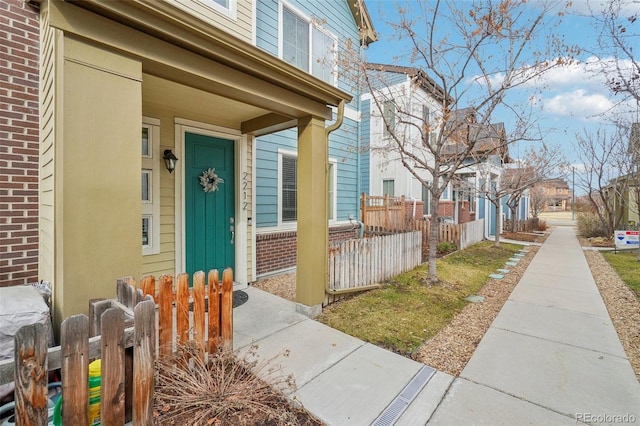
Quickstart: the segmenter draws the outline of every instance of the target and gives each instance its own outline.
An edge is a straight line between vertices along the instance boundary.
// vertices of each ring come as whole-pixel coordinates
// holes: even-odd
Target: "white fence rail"
[[[422,233],[418,231],[353,240],[348,240],[331,246],[329,252],[329,278],[330,288],[336,290],[359,287],[379,283],[389,278],[417,267],[421,263]]]
[[[481,219],[470,222],[467,222],[460,225],[460,240],[459,249],[464,249],[470,246],[483,240],[484,238],[484,219]]]

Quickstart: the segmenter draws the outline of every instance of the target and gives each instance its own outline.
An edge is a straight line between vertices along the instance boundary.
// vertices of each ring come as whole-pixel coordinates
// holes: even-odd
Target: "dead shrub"
[[[252,347],[246,354],[240,357],[228,350],[223,350],[214,355],[210,355],[205,363],[194,343],[180,347],[176,356],[162,358],[157,361],[157,374],[154,398],[154,415],[156,424],[197,425],[286,425],[315,424],[314,419],[300,407],[293,407],[282,393],[295,391],[295,384],[292,376],[284,376],[279,366],[274,364],[275,358],[258,362],[256,355],[256,347]],[[287,356],[286,352],[278,356]],[[257,377],[262,377],[269,381],[263,380]]]
[[[577,218],[576,216],[578,232],[581,236],[586,238],[595,237],[603,237],[607,238],[610,237],[607,232],[605,226],[600,219],[597,214],[591,213],[578,213]]]

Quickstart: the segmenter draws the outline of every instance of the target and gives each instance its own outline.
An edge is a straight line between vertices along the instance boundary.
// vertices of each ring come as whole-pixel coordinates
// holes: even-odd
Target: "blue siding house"
[[[256,46],[308,72],[314,76],[353,95],[353,101],[345,107],[343,123],[329,137],[328,200],[330,242],[355,236],[356,229],[350,219],[359,217],[359,193],[368,190],[368,174],[360,171],[368,169],[368,156],[363,156],[360,148],[369,136],[368,121],[361,116],[360,95],[352,82],[345,79],[337,58],[347,47],[368,44],[376,39],[369,21],[367,34],[359,30],[361,14],[349,0],[302,1],[298,0],[258,0],[256,4],[256,17],[255,40]],[[256,277],[285,272],[296,266],[297,195],[296,175],[305,171],[297,168],[297,128],[257,137],[255,146],[256,204]],[[334,110],[334,119],[338,116]]]

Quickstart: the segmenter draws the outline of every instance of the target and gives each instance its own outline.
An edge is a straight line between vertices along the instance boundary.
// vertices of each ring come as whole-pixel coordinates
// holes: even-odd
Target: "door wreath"
[[[218,185],[224,183],[224,180],[218,176],[215,172],[215,168],[210,168],[202,172],[199,178],[200,183],[205,193],[211,192],[218,191]]]

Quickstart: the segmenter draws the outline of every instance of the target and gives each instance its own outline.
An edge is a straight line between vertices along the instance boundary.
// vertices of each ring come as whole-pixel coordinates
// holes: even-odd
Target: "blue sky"
[[[580,54],[574,57],[578,61],[572,65],[553,70],[537,83],[545,88],[531,100],[529,91],[519,89],[509,96],[521,96],[523,104],[527,103],[533,108],[545,135],[544,139],[547,144],[560,146],[564,152],[567,160],[579,167],[579,162],[574,152],[575,134],[585,129],[592,130],[607,122],[606,113],[612,110],[621,97],[613,95],[606,85],[605,77],[600,73],[587,72],[593,68],[593,52],[599,54],[597,46],[597,28],[594,19],[586,16],[590,10],[599,10],[601,2],[592,1],[574,0],[563,19],[560,26],[551,30],[564,37],[566,44],[579,46],[582,50]],[[389,40],[394,36],[394,31],[386,22],[398,20],[397,5],[409,5],[414,11],[414,18],[419,18],[415,11],[417,4],[414,0],[365,0],[368,9],[380,40],[371,45],[365,53],[368,61],[401,65],[410,65],[404,55],[402,42]],[[496,115],[492,121],[504,121],[509,131],[509,122]],[[460,0],[457,5],[464,8],[470,1]],[[518,147],[512,148],[512,155],[517,155]],[[637,121],[637,108],[635,108]]]

